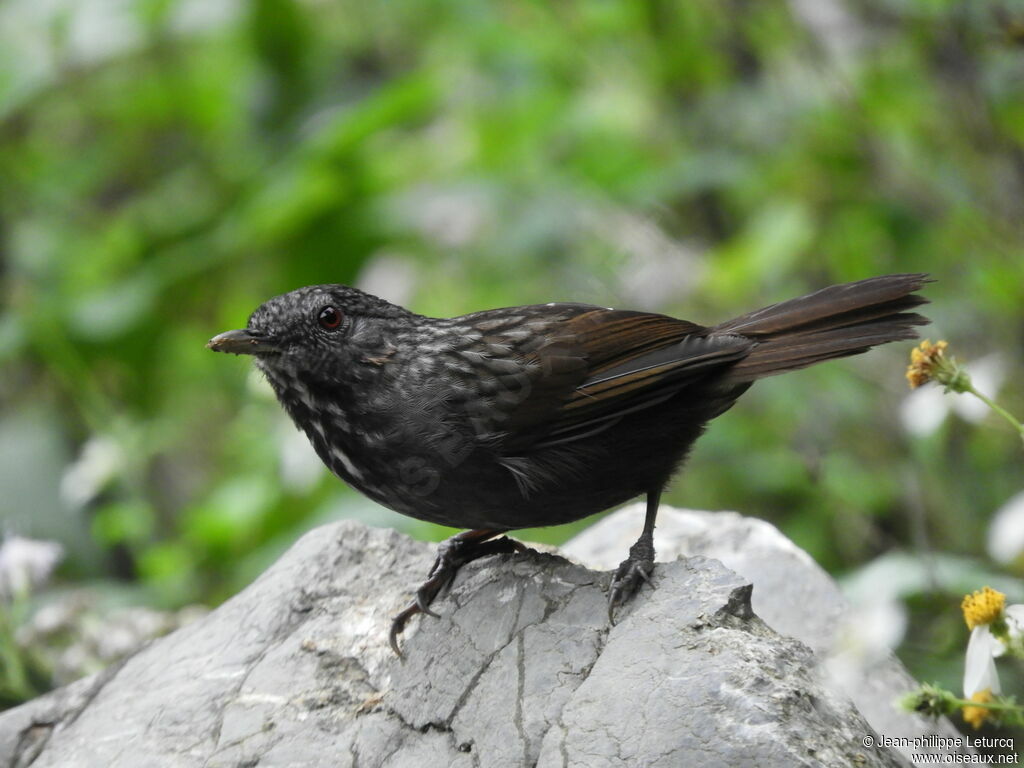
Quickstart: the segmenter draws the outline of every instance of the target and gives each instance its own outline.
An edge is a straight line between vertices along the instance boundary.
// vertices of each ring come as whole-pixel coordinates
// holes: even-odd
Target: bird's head
[[[330,378],[341,376],[356,359],[372,352],[386,342],[385,331],[397,321],[413,317],[407,310],[348,286],[334,284],[305,287],[270,299],[253,312],[245,328],[221,333],[207,343],[208,348],[215,351],[256,356],[259,367],[273,379],[282,374]]]

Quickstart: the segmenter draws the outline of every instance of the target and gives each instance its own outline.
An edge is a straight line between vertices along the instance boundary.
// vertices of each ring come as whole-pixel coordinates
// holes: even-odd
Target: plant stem
[[[978,398],[992,410],[1001,416],[1015,428],[1024,442],[1024,426],[1011,414],[992,400],[970,385],[966,391]]]
[[[4,670],[0,678],[0,694],[11,698],[16,701],[24,701],[36,695],[29,682],[24,660],[14,637],[14,624],[6,606],[0,604],[0,662],[0,669]]]

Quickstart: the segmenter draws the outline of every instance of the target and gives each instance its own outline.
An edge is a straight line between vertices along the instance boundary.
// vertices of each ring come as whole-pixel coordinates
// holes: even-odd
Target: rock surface
[[[735,766],[907,766],[899,753],[861,746],[874,732],[848,700],[821,681],[817,657],[806,644],[778,634],[751,612],[749,581],[705,556],[659,564],[653,580],[609,627],[606,617],[607,576],[552,555],[532,552],[483,560],[463,568],[449,595],[434,605],[443,618],[414,621],[405,635],[405,663],[392,657],[386,638],[390,616],[402,607],[432,561],[434,546],[346,521],[309,532],[255,583],[205,618],[153,643],[120,665],[0,715],[0,766],[134,768],[141,766],[328,766],[340,768],[483,766],[586,767],[712,765]]]
[[[752,604],[753,611],[777,632],[800,640],[815,652],[825,685],[850,699],[873,728],[886,737],[909,740],[930,735],[953,738],[961,735],[947,719],[934,720],[894,707],[894,702],[919,685],[886,646],[868,643],[855,625],[859,621],[834,580],[806,553],[768,522],[730,512],[707,512],[664,507],[660,512],[654,540],[659,561],[698,555],[716,559],[753,585]],[[563,553],[595,570],[615,569],[623,553],[638,536],[643,524],[644,504],[629,506],[587,528],[563,548]],[[935,748],[902,748],[903,754],[936,753]]]

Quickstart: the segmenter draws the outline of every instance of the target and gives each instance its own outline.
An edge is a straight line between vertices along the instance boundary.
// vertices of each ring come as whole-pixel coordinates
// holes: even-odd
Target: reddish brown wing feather
[[[547,343],[525,356],[529,367],[537,372],[532,391],[509,416],[502,429],[515,436],[503,442],[503,451],[510,455],[579,439],[609,427],[626,414],[653,406],[674,394],[688,380],[743,357],[753,344],[745,338],[728,334],[708,336],[702,326],[661,315],[640,312],[592,309],[559,324]]]
[[[662,315],[604,309],[580,305],[557,305],[562,317],[553,317],[540,335],[544,342],[519,351],[518,361],[526,361],[530,388],[500,414],[501,426],[490,422],[494,433],[504,433],[500,446],[509,455],[580,439],[610,427],[626,414],[657,405],[699,377],[718,369],[728,369],[722,386],[744,387],[758,378],[801,368],[824,360],[862,352],[874,345],[917,336],[913,327],[928,320],[909,311],[926,300],[914,294],[928,280],[925,274],[904,274],[879,277],[832,287],[752,312],[710,329]]]

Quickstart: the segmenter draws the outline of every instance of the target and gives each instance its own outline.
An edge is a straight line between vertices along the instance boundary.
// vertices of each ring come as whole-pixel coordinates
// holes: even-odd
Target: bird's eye
[[[326,306],[319,311],[318,318],[318,322],[321,327],[327,330],[335,330],[342,324],[342,312],[331,306]]]

